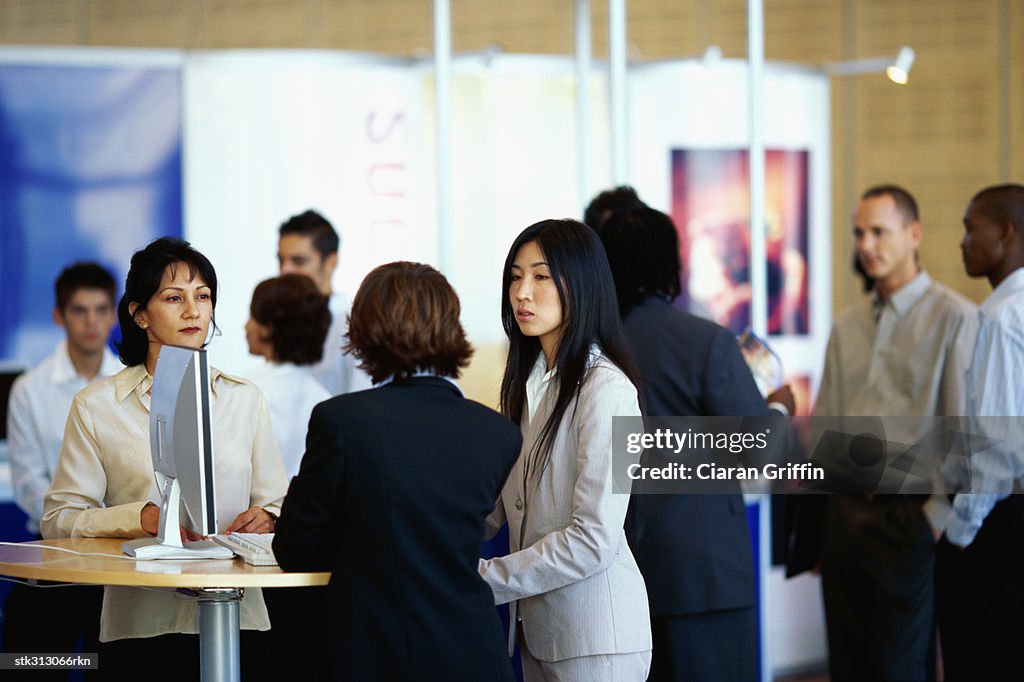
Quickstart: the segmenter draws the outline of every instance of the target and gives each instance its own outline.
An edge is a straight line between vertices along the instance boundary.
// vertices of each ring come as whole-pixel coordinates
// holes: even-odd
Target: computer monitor
[[[0,441],[6,440],[7,417],[10,394],[14,382],[23,372],[25,368],[18,366],[11,366],[0,364]]]
[[[125,553],[138,558],[229,558],[232,552],[210,541],[181,543],[179,524],[203,536],[217,533],[216,488],[211,430],[208,362],[206,350],[166,345],[161,348],[153,381],[150,409],[150,433],[151,453],[157,485],[162,500],[157,538],[145,538],[124,543],[121,547]]]

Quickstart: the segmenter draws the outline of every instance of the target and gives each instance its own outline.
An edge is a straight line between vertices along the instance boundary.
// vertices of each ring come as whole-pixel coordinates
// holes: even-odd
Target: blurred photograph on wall
[[[681,294],[675,303],[684,309],[713,320],[739,334],[751,324],[749,173],[747,149],[672,149],[671,153],[672,215],[678,230],[683,268]],[[808,299],[808,151],[768,149],[765,157],[767,290],[768,294],[767,331],[768,335],[806,335],[810,333]]]

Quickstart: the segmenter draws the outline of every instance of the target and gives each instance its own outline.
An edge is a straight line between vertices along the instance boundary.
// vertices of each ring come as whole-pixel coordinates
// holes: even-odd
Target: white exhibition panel
[[[572,61],[567,58],[499,55],[488,58],[474,57],[456,59],[454,66],[453,91],[453,133],[454,272],[447,273],[462,300],[463,322],[473,344],[491,344],[505,341],[500,319],[502,269],[507,252],[516,236],[527,226],[547,218],[582,218],[583,207],[578,205],[575,122],[575,81]],[[596,192],[608,186],[609,176],[605,80],[595,75],[590,86],[592,130],[601,132],[592,135],[590,176]]]
[[[412,62],[333,52],[245,51],[188,54],[184,80],[184,235],[216,265],[221,288],[216,319],[224,334],[210,345],[215,364],[226,371],[245,374],[259,362],[248,354],[244,333],[251,293],[259,281],[277,275],[277,229],[286,218],[312,207],[332,221],[343,240],[333,286],[351,298],[365,274],[378,264],[400,259],[432,262],[436,253],[436,222],[432,211],[423,209],[434,190],[424,178],[422,75]]]
[[[277,228],[284,219],[311,206],[322,212],[340,232],[343,246],[334,286],[352,298],[363,276],[377,264],[403,258],[436,264],[439,247],[434,189],[433,84],[429,69],[417,63],[338,53],[254,52],[196,53],[187,57],[184,84],[185,235],[215,262],[222,285],[217,317],[224,334],[210,346],[219,367],[244,374],[258,362],[247,356],[243,333],[251,290],[259,281],[276,273]],[[575,89],[571,59],[496,55],[455,59],[453,86],[453,266],[446,273],[462,300],[464,324],[474,345],[500,343],[504,338],[500,323],[501,269],[509,245],[524,227],[547,217],[581,217],[576,188]],[[608,135],[593,134],[591,176],[595,192],[608,185]],[[595,77],[591,86],[593,131],[606,130],[603,78]]]
[[[631,178],[643,197],[655,207],[670,213],[672,204],[671,150],[744,149],[748,142],[746,62],[725,60],[710,68],[694,60],[645,64],[631,67],[629,85],[631,144]],[[765,90],[764,133],[766,150],[804,150],[808,152],[807,194],[808,220],[807,284],[809,315],[809,334],[771,335],[769,342],[781,356],[786,374],[809,376],[812,391],[816,389],[831,322],[830,116],[829,84],[826,76],[809,70],[768,64],[765,68]]]

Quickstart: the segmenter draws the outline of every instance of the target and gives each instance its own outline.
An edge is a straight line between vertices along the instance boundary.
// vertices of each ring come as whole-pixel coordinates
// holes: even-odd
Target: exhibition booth
[[[312,207],[331,219],[343,240],[334,285],[350,297],[371,268],[396,259],[438,264],[461,297],[464,325],[478,353],[464,381],[469,396],[494,406],[505,343],[500,321],[501,271],[507,249],[522,228],[545,217],[580,217],[586,197],[612,185],[608,63],[590,65],[585,102],[579,103],[577,65],[568,57],[509,55],[489,51],[453,57],[451,73],[450,145],[438,145],[435,71],[431,62],[329,51],[198,51],[0,48],[0,291],[0,364],[24,368],[39,362],[62,339],[49,314],[53,280],[72,260],[97,260],[123,281],[132,253],[158,235],[183,235],[216,265],[221,288],[216,319],[222,333],[210,345],[212,365],[244,376],[255,367],[243,333],[253,286],[277,273],[277,228],[287,217]],[[811,406],[831,322],[829,81],[824,72],[788,65],[765,64],[763,76],[764,226],[751,234],[747,62],[691,59],[630,64],[626,76],[626,177],[646,202],[672,215],[679,233],[684,272],[680,305],[740,333],[751,326],[777,353],[802,411]],[[751,496],[749,510],[761,576],[762,677],[824,661],[825,645],[817,578],[805,575],[788,582],[772,563],[768,500]],[[450,211],[439,211],[438,168],[450,168]],[[578,136],[581,107],[589,123]]]

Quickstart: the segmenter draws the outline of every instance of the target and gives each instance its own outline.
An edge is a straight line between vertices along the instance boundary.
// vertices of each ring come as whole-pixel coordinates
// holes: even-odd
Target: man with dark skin
[[[971,451],[969,477],[960,460],[952,459],[945,471],[949,484],[958,492],[953,501],[953,516],[937,551],[937,606],[946,681],[976,679],[1012,679],[1019,676],[1019,647],[1024,638],[1024,625],[1019,616],[1024,607],[1024,585],[1020,577],[1024,561],[1024,496],[1018,494],[1024,475],[1024,431],[1020,418],[1024,413],[1024,391],[1019,380],[1024,372],[1024,185],[1006,184],[985,188],[970,201],[963,218],[965,233],[960,246],[967,275],[987,278],[993,290],[980,307],[978,336],[967,375],[967,414],[970,419],[971,443],[984,445]]]

